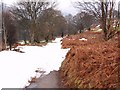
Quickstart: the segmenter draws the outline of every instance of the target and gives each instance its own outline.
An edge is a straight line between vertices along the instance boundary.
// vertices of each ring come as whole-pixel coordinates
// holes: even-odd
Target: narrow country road
[[[41,78],[38,78],[35,83],[31,83],[30,86],[26,87],[29,88],[60,88],[60,81],[59,72],[57,71],[53,71],[51,72],[47,75]]]

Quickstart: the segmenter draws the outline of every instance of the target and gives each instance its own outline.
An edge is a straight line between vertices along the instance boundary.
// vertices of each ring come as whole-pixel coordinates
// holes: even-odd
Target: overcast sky
[[[78,11],[77,8],[74,7],[74,3],[78,1],[79,0],[57,0],[58,4],[58,9],[62,11],[62,13],[67,14],[71,14],[75,15]]]
[[[61,10],[64,15],[70,14],[75,15],[78,11],[78,9],[76,8],[74,8],[74,3],[78,1],[83,1],[81,0],[53,0],[56,1],[58,6],[57,7],[58,10]],[[16,1],[18,0],[4,0],[2,1],[8,4],[11,4]],[[118,2],[120,0],[115,0]],[[88,0],[86,1],[90,1],[92,0]]]
[[[77,12],[76,8],[73,7],[72,3],[76,1],[79,1],[77,0],[54,0],[52,1],[56,1],[58,6],[56,7],[57,9],[62,11],[62,13],[66,15],[67,14],[71,14],[75,15],[78,11]],[[18,1],[16,0],[3,0],[4,3],[11,5],[12,3]]]

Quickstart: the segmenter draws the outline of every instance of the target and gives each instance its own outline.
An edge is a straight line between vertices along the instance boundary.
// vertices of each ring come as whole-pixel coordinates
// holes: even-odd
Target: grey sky
[[[74,8],[74,3],[78,1],[79,0],[73,0],[75,1],[71,0],[57,0],[58,4],[59,3],[57,7],[58,9],[62,11],[62,13],[66,14],[70,14],[74,15],[78,12],[77,8]]]
[[[52,1],[56,1],[58,4],[58,6],[56,7],[59,11],[60,9],[64,15],[70,14],[74,15],[79,11],[77,9],[73,7],[73,4],[78,1],[83,1],[81,0],[54,0]],[[12,4],[14,2],[19,0],[3,0],[4,2],[8,4]],[[88,1],[92,1],[92,0],[86,0]],[[116,0],[117,3],[119,0]],[[95,1],[96,1],[98,0],[93,0]],[[83,0],[85,1],[87,1],[85,0]],[[51,0],[50,0],[50,1],[51,1]]]
[[[52,1],[56,1],[58,6],[56,7],[57,9],[62,11],[62,13],[66,15],[66,14],[70,14],[74,15],[78,12],[76,8],[73,7],[73,3],[77,1],[82,1],[80,0],[54,0]],[[11,4],[14,2],[19,1],[17,0],[4,0],[2,1],[10,5]],[[23,0],[23,1],[24,1],[25,0]],[[51,1],[52,0],[50,0],[50,1]]]
[[[88,2],[95,1],[99,1],[97,0],[55,0],[59,3],[58,8],[58,9],[62,11],[63,14],[70,14],[74,15],[80,11],[78,9],[74,7],[76,5],[74,3],[78,1],[84,1]],[[113,0],[116,1],[116,9],[118,7],[118,3],[120,0]]]

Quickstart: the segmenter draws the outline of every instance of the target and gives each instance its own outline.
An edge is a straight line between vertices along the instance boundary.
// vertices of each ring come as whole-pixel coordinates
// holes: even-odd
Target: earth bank
[[[118,46],[118,39],[117,35],[110,40],[106,41],[105,42],[102,38],[102,33],[100,32],[87,31],[87,32],[80,34],[76,35],[72,35],[67,37],[62,40],[62,48],[71,48],[69,52],[67,53],[66,57],[61,66],[60,70],[60,74],[64,87],[85,88],[116,88],[118,85],[118,67],[119,53],[120,49]],[[87,41],[83,40],[80,40],[80,38],[84,38],[88,40]]]

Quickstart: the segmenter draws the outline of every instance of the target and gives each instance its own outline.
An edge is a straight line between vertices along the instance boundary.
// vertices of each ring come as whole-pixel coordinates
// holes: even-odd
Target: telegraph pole
[[[3,16],[4,9],[4,5],[3,0],[1,0],[2,6],[2,50],[6,49],[7,44],[6,43],[6,33],[4,25],[4,14]]]
[[[2,2],[0,0],[0,52],[2,49]]]
[[[118,3],[118,19],[120,19],[120,0]]]
[[[1,16],[2,20],[2,32],[1,30],[2,36],[2,51],[4,48],[4,33],[3,35],[4,31],[3,22],[4,24],[3,19],[3,0],[1,0],[2,7],[1,5],[2,9],[2,18]]]

